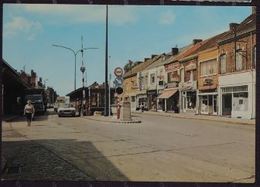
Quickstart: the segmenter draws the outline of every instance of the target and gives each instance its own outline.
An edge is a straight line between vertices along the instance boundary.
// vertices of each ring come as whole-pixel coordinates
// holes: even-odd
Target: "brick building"
[[[219,74],[220,72],[219,81],[219,114],[221,115],[234,117],[239,118],[243,118],[250,119],[255,118],[255,76],[256,76],[255,72],[256,60],[255,56],[256,48],[256,14],[253,13],[243,21],[239,24],[233,23],[230,24],[230,29],[228,33],[219,43],[218,53],[219,57]]]

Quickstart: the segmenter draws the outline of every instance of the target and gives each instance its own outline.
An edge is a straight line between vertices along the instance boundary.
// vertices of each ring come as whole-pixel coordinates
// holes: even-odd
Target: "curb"
[[[111,121],[107,120],[95,119],[86,117],[82,119],[86,119],[90,120],[103,122],[110,123],[115,123],[126,124],[130,124],[141,123],[141,121],[140,120],[126,121]]]
[[[154,115],[166,117],[176,118],[189,119],[199,120],[212,121],[216,121],[221,122],[234,124],[247,125],[255,125],[255,122],[250,123],[246,122],[239,122],[233,121],[229,121],[218,119],[212,119],[198,118],[190,116],[191,117],[181,116],[174,116],[169,114],[165,115],[163,115],[155,113],[144,113],[142,114],[150,115]],[[133,112],[135,114],[139,114],[134,112]]]
[[[21,116],[13,116],[5,119],[1,119],[3,120],[1,121],[10,122],[15,119],[19,118]]]
[[[2,174],[5,169],[7,164],[7,159],[6,161],[5,157],[2,156],[1,159],[1,172]]]

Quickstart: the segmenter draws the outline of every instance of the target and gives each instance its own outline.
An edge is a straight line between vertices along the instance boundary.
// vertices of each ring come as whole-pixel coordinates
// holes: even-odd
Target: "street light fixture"
[[[84,64],[83,58],[83,54],[84,50],[95,49],[99,49],[97,48],[92,47],[86,48],[84,48],[83,45],[83,37],[81,37],[81,41],[82,45],[81,48],[82,60],[82,64],[80,68],[80,70],[82,73],[82,95],[81,110],[83,115],[84,111],[83,110],[86,103],[85,102],[85,97],[86,93],[85,93],[84,78],[84,74],[86,70],[86,68]],[[88,107],[88,111],[90,106],[90,104]],[[90,96],[88,99],[90,100]]]
[[[66,49],[72,52],[74,56],[74,61],[75,65],[74,72],[74,90],[76,90],[76,57],[79,52],[83,52],[84,50],[93,49],[98,49],[96,48],[82,48],[76,51],[77,50],[74,50],[71,48],[61,45],[56,44],[52,44],[53,47],[58,47]]]

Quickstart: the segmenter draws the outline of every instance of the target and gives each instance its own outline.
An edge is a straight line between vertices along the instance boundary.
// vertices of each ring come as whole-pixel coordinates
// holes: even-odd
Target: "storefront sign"
[[[157,94],[156,90],[149,90],[148,92],[147,90],[147,95],[156,95]]]
[[[209,86],[213,85],[213,79],[211,78],[205,78],[203,81],[203,86]]]
[[[165,88],[173,88],[178,87],[178,84],[175,82],[171,83],[169,83],[165,84]]]

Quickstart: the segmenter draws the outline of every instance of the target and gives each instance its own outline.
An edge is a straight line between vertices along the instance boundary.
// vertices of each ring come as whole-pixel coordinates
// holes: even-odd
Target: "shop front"
[[[157,90],[148,90],[147,93],[148,109],[149,110],[156,111],[157,109]]]
[[[255,118],[255,73],[256,72],[252,71],[250,72],[246,72],[234,74],[220,76],[219,79],[220,84],[219,89],[219,93],[220,97],[219,106],[220,106],[219,111],[220,115],[234,118],[253,119]]]
[[[200,92],[198,93],[199,101],[199,114],[213,115],[217,115],[218,107],[217,101],[218,93],[216,91],[218,90],[213,90],[210,92],[208,91],[204,92]]]
[[[217,81],[217,77],[215,76],[209,76],[211,77],[206,77],[201,80],[201,86],[200,84],[198,91],[197,96],[198,104],[197,102],[198,113],[200,114],[213,115],[217,115],[218,113],[218,98]]]
[[[180,111],[183,112],[195,113],[196,111],[197,92],[196,90],[197,86],[197,81],[189,81],[191,82],[186,82],[182,84],[179,84],[180,96]]]
[[[160,106],[165,107],[161,109],[166,112],[169,111],[178,113],[179,111],[179,93],[178,88],[170,88],[162,91],[162,92],[158,97],[158,102]]]
[[[141,91],[137,93],[136,96],[136,110],[139,111],[142,107],[144,110],[148,110],[148,102],[147,95],[146,91]]]

